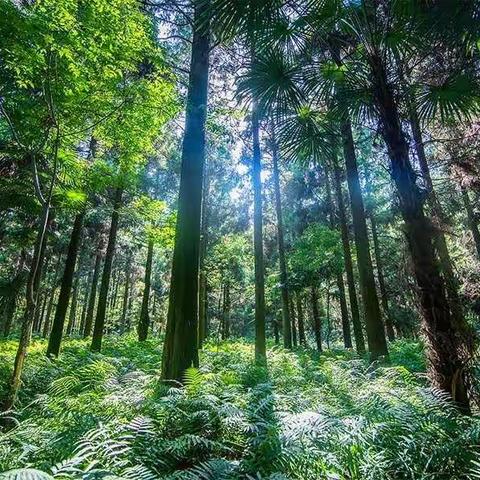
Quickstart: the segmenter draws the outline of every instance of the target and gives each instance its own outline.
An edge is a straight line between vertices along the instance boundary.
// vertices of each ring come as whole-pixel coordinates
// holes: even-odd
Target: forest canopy
[[[480,396],[478,346],[480,303],[480,2],[471,0],[0,0],[0,480],[96,479],[480,479]]]

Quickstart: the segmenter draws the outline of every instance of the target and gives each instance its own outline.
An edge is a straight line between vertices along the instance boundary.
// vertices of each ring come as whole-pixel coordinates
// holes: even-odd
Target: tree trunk
[[[3,317],[2,332],[4,338],[8,337],[10,333],[16,308],[17,295],[11,295],[7,297],[6,303],[4,307]]]
[[[139,322],[138,327],[138,337],[139,341],[146,341],[150,324],[149,309],[149,302],[151,286],[151,277],[153,258],[153,253],[154,243],[153,238],[149,238],[148,245],[147,259],[145,271],[144,287],[141,310]]]
[[[128,313],[129,299],[130,294],[131,272],[131,256],[129,256],[127,262],[127,266],[125,276],[126,274],[122,308],[122,313],[120,321],[120,333],[124,333],[126,329],[126,321]]]
[[[76,325],[76,314],[78,299],[78,295],[80,275],[80,271],[81,270],[77,269],[74,282],[72,293],[72,300],[69,313],[69,320],[67,325],[66,334],[68,336],[72,335]]]
[[[207,335],[207,279],[205,269],[205,261],[208,243],[208,223],[209,219],[208,206],[208,202],[210,186],[210,179],[207,167],[206,169],[202,197],[201,228],[200,248],[199,275],[199,316],[198,339],[198,346],[200,350]]]
[[[209,6],[208,2],[197,0],[194,4],[194,25],[185,129],[183,143],[179,203],[170,290],[168,315],[163,353],[161,379],[182,381],[185,370],[193,365],[198,367],[198,294],[199,252],[201,221],[201,209],[204,163],[205,159],[205,127],[207,112],[210,42],[210,24],[207,18]]]
[[[391,165],[391,174],[397,188],[400,208],[405,225],[405,229],[421,303],[425,330],[427,339],[431,378],[435,386],[449,393],[464,411],[469,411],[469,401],[467,391],[468,364],[472,351],[470,332],[465,324],[456,324],[450,310],[443,281],[434,248],[434,228],[424,214],[422,194],[416,183],[416,175],[410,162],[408,145],[401,124],[400,116],[381,59],[373,56],[371,62],[372,72],[375,83],[375,98],[383,128],[382,134],[388,149]]]
[[[76,215],[71,235],[65,264],[65,268],[62,279],[59,297],[56,308],[55,314],[46,354],[52,356],[58,357],[62,338],[66,314],[70,298],[78,251],[80,242],[85,212]]]
[[[385,325],[388,338],[391,342],[395,340],[395,335],[392,321],[389,308],[388,299],[383,270],[383,263],[382,261],[376,221],[373,212],[370,212],[370,220],[371,226],[375,260],[377,272],[378,281],[385,321]]]
[[[341,314],[342,331],[345,348],[352,348],[352,344],[350,328],[350,323],[348,313],[348,309],[346,301],[345,290],[342,272],[338,271],[336,274],[336,281],[339,292],[339,299]],[[335,206],[332,198],[330,181],[329,176],[329,172],[325,170],[327,200],[329,211],[330,227],[333,231],[336,227],[335,212]]]
[[[61,261],[62,255],[59,253],[57,262],[54,268],[53,277],[54,275],[53,282],[50,292],[47,310],[42,331],[42,337],[46,339],[48,335],[49,336],[51,324],[51,319],[54,303],[55,305],[56,292],[59,284],[59,280]]]
[[[311,303],[313,323],[314,334],[317,348],[318,352],[322,353],[322,338],[321,325],[321,321],[318,304],[318,295],[316,287],[312,285],[311,290]]]
[[[93,277],[91,284],[88,305],[83,333],[83,337],[86,338],[90,336],[92,328],[95,308],[96,299],[96,295],[100,273],[100,269],[102,258],[101,252],[99,248],[96,254]]]
[[[28,347],[31,341],[32,329],[35,313],[37,307],[39,286],[45,254],[47,239],[46,235],[51,214],[50,204],[52,189],[51,187],[49,197],[43,208],[39,223],[39,227],[36,240],[30,269],[27,282],[26,295],[26,305],[21,328],[19,343],[14,362],[14,365],[10,387],[9,396],[2,401],[4,411],[11,409],[16,400],[21,381],[21,376]],[[52,186],[55,178],[55,175],[52,181]]]
[[[228,280],[224,285],[223,303],[222,316],[222,322],[223,326],[222,333],[222,338],[225,340],[230,337],[230,310],[231,306],[230,295],[230,286]]]
[[[444,276],[446,289],[454,321],[461,325],[464,321],[463,309],[459,295],[459,283],[454,272],[454,266],[449,253],[446,238],[442,230],[442,226],[446,224],[446,218],[439,200],[434,189],[429,167],[426,157],[419,120],[416,112],[412,107],[410,110],[412,131],[415,143],[415,146],[423,178],[429,193],[428,202],[435,218],[438,224],[434,231],[434,244],[437,251],[440,262],[440,268]]]
[[[254,195],[254,252],[255,274],[255,359],[257,363],[262,364],[266,362],[266,344],[265,321],[265,295],[264,276],[265,272],[263,248],[263,216],[261,170],[261,156],[259,132],[259,119],[256,105],[252,111],[253,158],[252,175]]]
[[[19,292],[25,282],[23,269],[24,270],[26,255],[25,250],[22,249],[15,277],[12,281],[12,290],[7,298],[3,313],[3,319],[1,332],[4,337],[8,337],[10,333],[14,318]]]
[[[273,172],[273,178],[275,194],[275,206],[277,221],[277,238],[279,258],[280,276],[280,282],[282,306],[282,329],[284,348],[292,348],[292,329],[289,306],[288,276],[287,271],[285,255],[284,233],[282,207],[280,185],[280,179],[278,161],[278,149],[275,138],[274,125],[272,128],[272,150]]]
[[[303,310],[302,297],[300,292],[296,292],[296,303],[297,309],[298,323],[299,343],[304,347],[308,346],[307,345],[305,333],[304,313]]]
[[[347,220],[342,188],[341,175],[338,165],[334,166],[334,184],[339,218],[339,222],[343,248],[345,269],[349,294],[349,298],[356,349],[357,353],[361,354],[365,353],[365,346],[363,333],[360,319],[353,267],[348,230]]]
[[[461,190],[463,200],[466,212],[467,212],[467,217],[470,230],[471,230],[476,249],[477,257],[480,262],[480,232],[478,227],[478,223],[475,217],[474,211],[471,202],[468,192],[466,188],[462,187]]]
[[[368,346],[371,360],[374,360],[381,356],[388,356],[387,344],[376,289],[371,258],[365,212],[358,172],[356,155],[350,121],[348,119],[343,121],[341,128],[344,154],[354,230],[355,243],[357,253],[360,288],[363,302]]]
[[[91,287],[91,283],[93,278],[93,270],[89,269],[89,271],[84,288],[85,289],[83,298],[82,307],[81,319],[80,324],[78,330],[79,335],[83,336],[85,329],[86,315],[88,307],[89,301],[89,296]]]
[[[119,217],[119,210],[121,206],[123,190],[117,186],[111,219],[111,223],[101,282],[98,301],[97,311],[91,345],[91,350],[98,353],[101,349],[101,345],[104,331],[106,310],[109,286],[116,241]]]
[[[292,331],[292,343],[294,347],[298,347],[298,336],[297,332],[295,308],[295,304],[291,295],[289,295],[290,315]]]

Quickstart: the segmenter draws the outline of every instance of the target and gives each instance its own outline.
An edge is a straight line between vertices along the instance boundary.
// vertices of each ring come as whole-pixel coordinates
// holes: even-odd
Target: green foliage
[[[423,373],[416,373],[424,363],[420,345],[403,341],[392,344],[392,365],[369,365],[350,354],[334,352],[319,358],[306,351],[295,353],[277,348],[268,351],[269,371],[251,364],[252,344],[240,342],[206,345],[202,355],[202,368],[186,371],[183,388],[177,385],[158,385],[156,373],[162,355],[153,340],[139,346],[133,337],[108,337],[103,355],[89,353],[83,341],[67,341],[63,357],[54,363],[43,360],[44,343],[35,342],[25,379],[24,407],[15,414],[18,422],[14,428],[0,434],[0,466],[3,470],[29,468],[0,478],[44,479],[49,477],[31,470],[31,465],[55,478],[88,479],[99,478],[180,479],[309,478],[368,479],[452,479],[475,478],[479,460],[475,445],[479,442],[480,419],[462,417],[441,393],[424,387]],[[5,341],[2,345],[8,357],[14,352]],[[35,392],[41,393],[32,404]]]
[[[341,269],[343,264],[340,238],[338,232],[320,224],[311,224],[306,229],[302,235],[295,244],[294,249],[290,257],[292,268],[299,280],[302,276],[306,282],[317,282],[321,279],[325,279],[330,278]]]

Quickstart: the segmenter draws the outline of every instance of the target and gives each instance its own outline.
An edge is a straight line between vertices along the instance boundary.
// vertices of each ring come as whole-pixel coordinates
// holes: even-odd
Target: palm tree
[[[425,197],[417,182],[417,176],[412,166],[409,149],[400,112],[400,92],[395,87],[398,77],[398,57],[402,55],[412,56],[419,48],[418,35],[423,33],[416,28],[418,17],[413,22],[410,13],[406,16],[392,4],[365,0],[361,2],[344,6],[342,2],[337,2],[337,10],[331,24],[337,26],[334,37],[341,60],[335,67],[328,65],[330,84],[340,85],[345,108],[356,118],[378,121],[381,127],[380,131],[388,151],[392,179],[396,187],[400,209],[405,225],[405,231],[419,291],[425,330],[429,345],[429,357],[434,384],[449,393],[464,409],[468,410],[467,381],[467,366],[471,352],[466,325],[454,318],[434,246],[434,229],[424,210]],[[416,96],[422,106],[420,110],[425,113],[436,111],[431,101],[448,104],[446,111],[452,111],[452,97],[441,95],[434,97],[425,94]],[[328,94],[328,85],[324,84],[321,89]],[[455,104],[463,105],[461,100]]]

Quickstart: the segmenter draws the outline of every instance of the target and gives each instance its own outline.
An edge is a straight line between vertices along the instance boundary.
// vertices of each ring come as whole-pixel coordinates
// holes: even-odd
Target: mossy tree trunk
[[[14,362],[14,366],[9,390],[6,397],[2,402],[2,411],[10,410],[15,403],[20,385],[27,350],[31,340],[32,330],[35,314],[38,303],[39,286],[42,273],[47,241],[47,232],[49,223],[51,219],[51,195],[56,174],[54,174],[51,185],[49,197],[43,206],[39,222],[39,226],[28,276],[26,291],[26,305],[22,322],[19,343]]]
[[[166,330],[162,362],[162,379],[182,381],[185,370],[192,366],[198,366],[198,314],[199,252],[201,221],[201,210],[203,179],[205,156],[205,126],[207,114],[210,43],[210,23],[208,19],[208,2],[197,0],[194,4],[194,22],[184,139],[183,138],[181,175],[175,245],[174,249]]]

